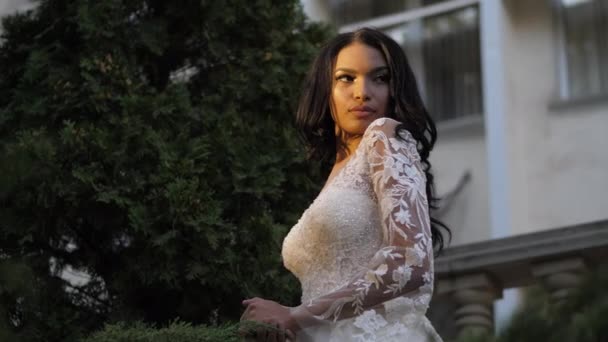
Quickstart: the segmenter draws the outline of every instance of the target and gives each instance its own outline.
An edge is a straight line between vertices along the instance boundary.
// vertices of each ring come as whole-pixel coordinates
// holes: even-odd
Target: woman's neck
[[[336,164],[341,162],[346,159],[357,149],[359,144],[361,141],[362,136],[358,136],[348,137],[343,138],[340,145],[346,148],[341,148],[337,149],[336,160]]]

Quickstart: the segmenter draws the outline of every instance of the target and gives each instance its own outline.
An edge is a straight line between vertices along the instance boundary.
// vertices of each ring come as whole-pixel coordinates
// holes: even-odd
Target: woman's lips
[[[375,111],[374,109],[368,106],[356,106],[349,109],[349,112],[360,118],[362,117],[366,117],[376,112]]]

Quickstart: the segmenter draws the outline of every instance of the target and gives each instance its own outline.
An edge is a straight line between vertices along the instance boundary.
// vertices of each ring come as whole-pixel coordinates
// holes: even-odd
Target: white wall
[[[490,239],[489,218],[488,187],[487,164],[485,140],[482,127],[470,129],[465,128],[455,129],[449,132],[440,131],[438,141],[435,148],[431,154],[431,159],[435,177],[437,195],[441,195],[453,190],[464,173],[468,171],[471,173],[471,179],[457,198],[447,214],[443,219],[453,233],[451,246]]]
[[[506,53],[509,105],[508,137],[513,142],[510,154],[510,173],[512,177],[512,231],[516,234],[571,225],[608,218],[608,134],[608,102],[573,106],[569,108],[550,109],[550,105],[556,98],[558,86],[557,73],[557,44],[552,10],[548,1],[529,1],[511,0],[506,2],[510,19]]]

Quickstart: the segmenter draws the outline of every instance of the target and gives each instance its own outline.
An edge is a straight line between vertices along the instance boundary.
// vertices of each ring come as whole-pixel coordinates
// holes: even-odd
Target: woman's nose
[[[355,99],[360,100],[369,100],[370,96],[369,83],[368,81],[362,78],[356,81],[355,83],[355,87],[354,94]]]

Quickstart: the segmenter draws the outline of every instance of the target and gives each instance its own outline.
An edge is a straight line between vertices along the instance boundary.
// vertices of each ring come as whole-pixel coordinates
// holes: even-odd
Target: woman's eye
[[[337,81],[346,82],[353,82],[355,78],[349,75],[339,75],[341,76],[337,76],[336,79]]]
[[[381,83],[388,83],[389,79],[390,79],[389,75],[385,74],[382,74],[375,77],[376,82]]]

